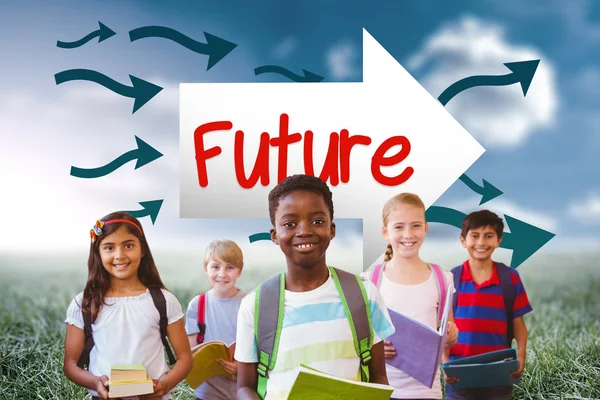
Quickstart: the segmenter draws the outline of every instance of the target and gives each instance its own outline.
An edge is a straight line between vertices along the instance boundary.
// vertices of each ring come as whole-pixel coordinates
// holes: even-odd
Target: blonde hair
[[[419,196],[413,193],[404,192],[396,195],[389,199],[384,205],[382,212],[382,217],[383,225],[386,226],[388,221],[389,214],[400,205],[408,205],[420,208],[422,208],[424,212],[426,208],[423,202]],[[384,258],[384,262],[391,261],[393,254],[393,250],[391,244],[388,243]]]
[[[209,261],[217,258],[224,262],[242,270],[243,268],[243,253],[239,246],[234,241],[224,239],[222,240],[215,240],[210,243],[206,250],[204,260],[204,268],[206,269]]]

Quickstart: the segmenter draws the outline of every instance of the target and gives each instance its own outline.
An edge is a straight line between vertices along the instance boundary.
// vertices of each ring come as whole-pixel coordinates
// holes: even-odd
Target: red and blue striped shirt
[[[495,263],[494,262],[492,275],[490,279],[478,285],[473,281],[468,260],[463,263],[462,274],[459,287],[456,289],[457,307],[453,316],[459,332],[457,344],[450,349],[450,359],[454,360],[460,358],[473,356],[489,352],[508,348],[507,337],[507,322],[502,288]],[[510,269],[515,296],[513,308],[513,318],[520,317],[532,311],[527,295],[519,275],[515,269]]]

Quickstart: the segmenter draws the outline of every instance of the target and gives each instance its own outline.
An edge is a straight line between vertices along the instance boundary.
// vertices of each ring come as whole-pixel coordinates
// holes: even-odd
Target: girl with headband
[[[89,390],[93,399],[108,399],[108,380],[113,364],[143,364],[153,382],[154,393],[135,397],[140,400],[159,399],[166,400],[171,399],[170,391],[191,371],[192,359],[184,324],[182,308],[175,296],[167,290],[162,282],[140,223],[130,213],[116,212],[103,217],[90,231],[91,241],[88,262],[88,278],[84,291],[76,296],[67,309],[65,349],[63,370],[68,378],[76,384]],[[165,357],[165,348],[173,365],[170,370]],[[175,361],[168,343],[172,345],[176,355]]]

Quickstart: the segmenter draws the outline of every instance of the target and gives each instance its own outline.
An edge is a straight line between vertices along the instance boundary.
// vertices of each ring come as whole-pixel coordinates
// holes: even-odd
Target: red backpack
[[[205,318],[206,306],[206,293],[202,293],[199,297],[198,302],[198,309],[197,320],[198,324],[199,332],[196,339],[198,344],[204,343],[204,339],[206,330]]]

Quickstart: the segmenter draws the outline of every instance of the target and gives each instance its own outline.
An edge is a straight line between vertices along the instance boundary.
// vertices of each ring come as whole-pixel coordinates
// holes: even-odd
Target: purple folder
[[[446,339],[448,315],[452,302],[452,291],[448,289],[443,316],[439,330],[435,330],[429,326],[404,315],[388,309],[391,320],[396,329],[394,334],[387,338],[396,349],[396,356],[392,358],[386,358],[386,363],[399,369],[423,384],[431,388],[440,364]]]

